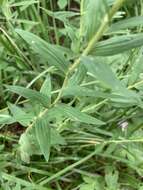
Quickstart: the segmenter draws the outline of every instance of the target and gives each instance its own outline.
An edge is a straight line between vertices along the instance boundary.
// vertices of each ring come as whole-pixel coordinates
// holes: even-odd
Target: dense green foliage
[[[143,190],[143,184],[142,180],[143,172],[143,77],[143,0],[0,0],[0,190]]]

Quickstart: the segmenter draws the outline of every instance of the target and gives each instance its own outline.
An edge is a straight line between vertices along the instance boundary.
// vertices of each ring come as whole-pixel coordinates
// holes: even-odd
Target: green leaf
[[[65,58],[63,53],[56,45],[52,45],[48,43],[39,37],[30,32],[18,29],[16,29],[16,32],[29,44],[33,51],[41,57],[44,61],[48,62],[49,65],[57,67],[58,69],[64,73],[66,73],[66,72],[68,68],[68,63]]]
[[[33,4],[38,3],[38,1],[32,0],[27,0],[29,1],[24,1],[13,3],[9,6],[11,7],[15,7],[22,6],[26,6],[27,7]]]
[[[92,75],[93,76],[99,80],[102,84],[108,88],[115,90],[119,90],[118,89],[123,87],[123,86],[117,78],[111,69],[109,65],[105,63],[98,58],[90,57],[83,57],[82,62],[87,68],[88,70]]]
[[[107,4],[106,0],[85,0],[81,1],[81,18],[80,20],[81,24],[80,33],[81,37],[85,37],[85,38],[87,41],[91,39],[94,35],[98,29],[100,25],[103,21],[103,18],[105,14],[106,13],[108,8],[106,2]]]
[[[90,89],[88,88],[75,85],[76,86],[69,86],[63,90],[63,95],[62,93],[63,98],[65,96],[75,96],[84,97],[88,97],[103,98],[108,98],[112,97],[110,95],[105,93],[101,91],[93,90],[95,89]]]
[[[13,115],[13,119],[14,118],[16,122],[18,122],[23,126],[28,126],[32,120],[34,116],[30,114],[24,112],[21,108],[16,106],[16,105],[9,103],[8,102],[8,106],[10,110],[12,115]]]
[[[85,66],[84,65],[80,65],[78,69],[72,76],[69,80],[68,82],[68,86],[73,86],[81,84],[84,79],[86,75],[87,70]]]
[[[7,124],[11,124],[16,122],[16,120],[12,117],[10,115],[4,114],[0,114],[0,124],[5,124],[3,125]]]
[[[127,89],[118,79],[111,69],[109,65],[103,62],[98,58],[89,57],[85,57],[82,59],[82,63],[86,66],[88,70],[92,75],[94,77],[98,80],[106,87],[112,90],[112,93],[110,97],[109,97],[111,101],[116,102],[122,103],[129,106],[135,105],[142,106],[142,103],[140,98],[139,95],[132,91]],[[119,105],[121,105],[120,103]]]
[[[131,85],[132,85],[140,78],[139,74],[143,72],[142,64],[143,56],[143,49],[142,47],[137,55],[136,56],[134,61],[133,59],[133,64],[131,70],[129,72],[129,80],[128,84]]]
[[[13,86],[5,85],[7,89],[13,92],[14,93],[20,94],[19,95],[29,99],[33,102],[34,101],[35,101],[42,104],[43,106],[47,107],[49,103],[49,97],[44,94],[41,93],[37,91],[33,90],[18,86]]]
[[[60,9],[64,9],[67,5],[68,4],[68,0],[58,0],[58,5]]]
[[[108,31],[109,32],[114,32],[120,30],[131,28],[137,27],[138,26],[143,25],[143,16],[138,16],[130,18],[129,18],[119,21],[114,24],[112,24]]]
[[[39,155],[43,154],[42,150],[40,146],[38,138],[39,138],[39,137],[44,138],[47,133],[49,129],[46,128],[46,130],[42,128],[38,129],[40,128],[37,129],[34,127],[27,129],[21,136],[19,142],[20,147],[19,148],[22,161],[27,162],[25,163],[30,163],[30,157],[33,155]],[[57,129],[51,128],[50,131],[50,137],[51,135],[50,142],[50,146],[53,147],[57,145],[65,145],[66,143],[64,139],[56,130]],[[43,129],[45,134],[41,137],[41,130],[43,133],[42,129]],[[37,139],[36,131],[38,133],[39,130],[40,132],[40,133]],[[46,143],[48,141],[49,144],[49,139],[46,139]],[[47,148],[47,144],[43,145]],[[43,140],[45,139],[41,139]]]
[[[104,181],[103,177],[96,175],[98,176],[94,177],[83,176],[83,179],[85,183],[84,183],[80,186],[80,190],[100,190],[104,189],[104,183],[103,179]]]
[[[43,84],[42,85],[41,89],[40,90],[41,94],[42,94],[46,95],[49,99],[49,105],[51,102],[51,89],[52,91],[51,87],[52,89],[51,84],[51,80],[50,76],[47,76],[47,77]]]
[[[48,10],[48,13],[47,10],[45,10],[49,16],[54,17],[59,20],[65,23],[66,22],[67,23],[68,18],[74,17],[75,16],[79,16],[80,14],[76,12],[72,11],[55,11],[53,12]]]
[[[64,139],[59,133],[56,129],[52,128],[51,129],[51,146],[58,145],[65,145],[66,143]]]
[[[100,42],[97,43],[90,53],[90,54],[98,56],[109,56],[121,53],[125,51],[131,50],[131,49],[139,47],[143,45],[143,34],[139,33],[141,34],[132,34],[120,36],[113,37],[107,40]]]
[[[37,154],[41,155],[41,152],[40,147],[36,139],[35,134],[35,130],[32,126],[32,128],[28,129],[26,132],[21,135],[19,142],[20,147],[19,148],[20,153],[22,161],[27,162],[25,163],[30,163],[30,156],[35,155],[33,154],[39,155]]]
[[[31,190],[51,190],[51,189],[43,187],[43,186],[33,183],[29,182],[26,180],[16,177],[14,176],[16,175],[9,174],[2,172],[1,173],[1,178],[3,178],[3,179],[8,181],[10,185],[12,183],[13,185],[13,182],[19,183],[20,184],[24,187],[26,187],[26,189]],[[3,188],[6,190],[8,189]]]
[[[74,108],[65,104],[63,104],[56,106],[57,107],[51,109],[50,111],[49,109],[49,114],[48,112],[49,117],[55,117],[59,115],[63,115],[63,116],[68,118],[72,120],[72,121],[76,121],[85,123],[89,124],[102,125],[106,124],[104,122],[97,119],[87,114],[83,113],[79,110],[76,108]]]
[[[84,184],[80,186],[80,190],[95,190],[95,183],[90,183],[92,184]]]
[[[111,166],[112,167],[108,166],[110,167],[106,167],[105,179],[107,186],[109,190],[118,190],[119,189],[119,185],[118,180],[119,176],[117,175],[119,175],[117,170],[116,170]]]
[[[36,137],[40,147],[41,151],[44,156],[46,161],[47,161],[48,163],[50,154],[51,140],[51,131],[49,126],[48,125],[49,123],[41,117],[42,118],[38,118],[38,120],[36,122],[35,127]]]

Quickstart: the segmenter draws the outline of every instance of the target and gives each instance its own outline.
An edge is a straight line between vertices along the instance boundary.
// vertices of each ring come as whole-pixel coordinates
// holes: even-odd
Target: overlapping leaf
[[[138,16],[134,17],[122,20],[114,24],[112,24],[108,31],[109,32],[114,32],[119,30],[130,29],[138,26],[142,26],[143,24],[143,16]]]
[[[91,52],[92,55],[101,56],[109,56],[121,53],[125,51],[131,50],[131,49],[139,47],[143,45],[143,34],[141,33],[139,34],[131,34],[127,35],[119,36],[114,37],[107,40],[101,41],[103,42],[98,42],[95,46]]]
[[[13,104],[8,103],[8,106],[10,110],[12,115],[13,115],[13,119],[14,118],[17,123],[18,121],[21,125],[25,126],[28,126],[32,120],[34,116],[32,114],[26,113],[19,107]]]
[[[96,32],[98,29],[106,12],[107,12],[108,7],[107,6],[107,1],[105,0],[84,0],[82,1],[81,2],[81,29],[80,27],[81,36],[85,37],[87,39],[85,40],[90,40]]]
[[[104,122],[99,120],[100,119],[96,119],[96,118],[89,115],[81,112],[79,109],[69,106],[65,104],[60,104],[62,105],[59,105],[55,107],[50,110],[49,110],[48,114],[49,118],[56,117],[59,115],[61,115],[67,118],[68,118],[73,121],[81,122],[89,124],[102,125],[106,124]]]
[[[41,117],[42,118],[38,118],[35,125],[35,129],[36,137],[40,147],[40,149],[46,160],[48,162],[50,154],[51,140],[51,131],[50,127],[49,127],[47,122]]]
[[[40,56],[41,56],[42,60],[43,58],[46,63],[47,61],[49,65],[53,65],[58,68],[58,69],[64,73],[66,72],[68,67],[68,63],[65,58],[62,51],[60,51],[60,47],[59,49],[56,45],[52,45],[48,43],[39,37],[30,32],[18,29],[16,29],[17,34],[19,34],[30,46],[34,52]]]
[[[142,106],[142,103],[139,96],[134,92],[130,90],[127,89],[118,79],[111,69],[109,65],[101,61],[100,59],[91,57],[84,57],[82,60],[83,63],[87,68],[90,73],[92,73],[92,75],[104,85],[104,87],[111,89],[114,96],[113,98],[111,94],[110,100],[111,99],[113,101],[123,103],[125,104],[126,103],[130,105],[135,104],[141,106]]]
[[[7,89],[15,93],[19,94],[19,95],[29,99],[32,101],[35,101],[40,103],[44,106],[47,107],[49,103],[49,97],[44,94],[34,90],[25,88],[24,87],[16,86],[12,86],[6,85]]]

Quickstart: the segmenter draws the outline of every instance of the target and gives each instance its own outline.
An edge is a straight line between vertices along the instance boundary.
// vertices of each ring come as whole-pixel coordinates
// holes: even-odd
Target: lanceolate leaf
[[[41,93],[37,91],[33,90],[18,86],[12,86],[6,85],[7,89],[15,93],[19,94],[19,95],[29,99],[32,101],[35,101],[42,104],[43,106],[47,107],[49,102],[49,97],[44,94]]]
[[[66,22],[68,19],[69,18],[76,16],[79,16],[79,13],[72,11],[59,11],[51,12],[53,11],[43,9],[43,11],[45,11],[49,16],[54,17],[59,20],[63,22]]]
[[[120,30],[125,29],[136,27],[142,25],[143,25],[143,16],[138,16],[134,17],[122,20],[114,24],[112,24],[108,31],[108,32],[112,32]]]
[[[89,115],[81,112],[81,111],[76,108],[74,108],[65,104],[63,104],[56,106],[57,107],[51,109],[50,111],[49,109],[49,114],[48,112],[49,117],[55,117],[59,115],[62,115],[72,120],[72,121],[76,121],[85,123],[89,124],[102,125],[106,124],[104,122],[97,119],[96,118]]]
[[[60,51],[60,47],[59,49],[56,45],[52,45],[48,43],[39,37],[30,32],[18,29],[16,29],[16,31],[31,47],[34,52],[41,56],[45,61],[46,63],[47,61],[49,65],[53,65],[58,68],[58,69],[64,73],[66,72],[68,67],[68,63],[65,58],[62,51]]]
[[[72,86],[70,85],[74,86],[80,84],[84,79],[86,75],[87,70],[85,66],[84,65],[80,65],[78,69],[72,76],[69,80],[68,85],[68,86]]]
[[[139,47],[143,45],[143,34],[134,34],[130,35],[126,35],[114,37],[104,41],[97,43],[91,52],[92,55],[101,56],[109,56],[121,53],[125,51],[131,50],[131,49]]]
[[[22,125],[24,126],[28,126],[30,122],[31,120],[32,122],[33,116],[34,115],[26,113],[19,107],[13,104],[8,103],[8,106],[10,110],[12,115],[13,115],[14,119]]]
[[[82,59],[82,63],[87,67],[88,71],[89,72],[98,80],[107,87],[111,89],[117,90],[122,87],[123,87],[123,86],[117,78],[111,69],[109,65],[105,63],[98,58],[90,57],[85,57]]]
[[[57,129],[51,128],[49,134],[48,131],[49,129],[47,129],[48,125],[46,125],[45,130],[44,127],[44,126],[40,128],[35,128],[41,126],[41,122],[39,125],[40,120],[38,123],[38,126],[33,126],[33,127],[28,129],[26,132],[21,135],[19,142],[20,147],[19,147],[21,158],[24,162],[29,163],[30,161],[30,157],[33,155],[40,155],[45,154],[46,158],[48,158],[47,155],[49,155],[49,152],[45,153],[44,146],[48,152],[50,146],[55,147],[53,146],[61,145],[65,145],[66,143],[64,139],[56,130]],[[44,136],[43,134],[39,134],[38,132],[43,133],[42,129],[43,130],[44,130]],[[45,145],[41,144],[45,142],[46,143]],[[42,138],[42,142],[41,142],[40,138]],[[47,138],[45,136],[47,133]],[[50,138],[48,138],[49,137],[50,135]],[[44,140],[45,137],[45,141]],[[40,144],[39,142],[40,140]],[[42,145],[42,149],[41,147]]]
[[[107,10],[107,4],[106,0],[82,0],[81,3],[81,26],[80,30],[81,36],[86,38],[86,40],[90,40],[96,32],[98,29],[100,25],[103,20],[103,18]]]
[[[109,99],[114,102],[118,102],[130,105],[137,105],[142,106],[141,100],[139,96],[134,92],[130,90],[127,89],[116,76],[111,69],[109,65],[101,61],[100,59],[91,57],[84,57],[82,60],[82,62],[87,68],[90,73],[92,73],[93,76],[106,87],[112,90],[113,94],[112,93]]]
[[[140,73],[142,73],[143,71],[142,63],[143,59],[143,48],[141,48],[134,61],[133,59],[133,63],[134,62],[131,69],[131,70],[129,74],[129,83],[128,81],[129,85],[130,85],[134,84],[139,78],[140,77]]]
[[[49,104],[51,101],[51,80],[50,76],[47,76],[47,77],[44,82],[40,90],[41,93],[46,95],[49,99]]]
[[[48,122],[41,117],[42,118],[38,118],[38,120],[37,120],[35,125],[36,137],[40,147],[41,151],[45,158],[47,162],[48,162],[50,154],[51,138],[51,133],[49,125],[48,127]]]
[[[87,97],[91,97],[100,98],[98,97],[103,98],[110,98],[110,95],[106,93],[92,89],[86,88],[88,87],[83,87],[76,85],[74,86],[68,86],[68,87],[64,89],[62,96],[64,97],[65,96],[72,96]]]
[[[33,126],[32,128],[31,128],[21,135],[19,142],[20,147],[19,147],[21,159],[25,162],[28,163],[30,162],[30,156],[35,155],[41,155],[41,152],[39,144],[37,141],[36,137],[35,136],[35,130]]]
[[[0,124],[11,124],[16,122],[16,121],[12,116],[4,114],[0,114]]]

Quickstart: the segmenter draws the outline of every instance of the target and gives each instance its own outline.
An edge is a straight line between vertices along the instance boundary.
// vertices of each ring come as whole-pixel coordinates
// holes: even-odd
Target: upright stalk
[[[88,55],[89,53],[95,45],[101,38],[108,27],[109,25],[109,23],[112,19],[115,14],[119,9],[125,1],[126,0],[116,0],[114,4],[109,12],[109,13],[106,14],[101,25],[99,29],[95,34],[91,40],[89,42],[87,46],[78,59],[77,58],[71,67],[70,66],[67,72],[61,89],[56,99],[53,104],[54,105],[60,100],[63,90],[67,85],[68,81],[68,79],[71,73],[77,68],[80,63],[81,59],[81,57]]]
[[[81,57],[87,55],[88,55],[88,54],[96,43],[100,39],[107,28],[108,26],[109,21],[113,18],[114,15],[120,7],[121,7],[125,0],[116,0],[116,1],[108,14],[105,15],[104,19],[102,24],[97,32],[91,40],[88,45],[79,58],[75,60],[74,64],[70,67],[69,68],[66,74],[61,90],[59,92],[57,97],[51,106],[52,107],[56,104],[57,104],[61,97],[63,90],[67,85],[69,77],[73,71],[77,68],[80,63]],[[48,112],[48,109],[46,109],[40,113],[38,117],[38,118],[43,116],[44,115]],[[37,117],[36,117],[32,124],[25,130],[28,131],[29,131],[32,126],[33,128],[33,126],[35,123],[37,119]]]

